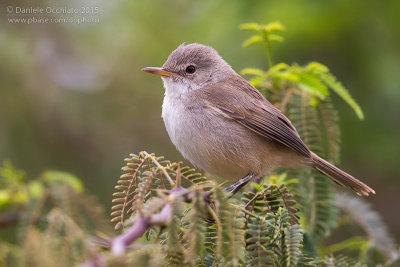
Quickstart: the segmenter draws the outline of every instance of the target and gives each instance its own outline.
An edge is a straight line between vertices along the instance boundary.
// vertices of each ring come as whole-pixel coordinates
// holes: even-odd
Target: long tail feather
[[[351,189],[361,196],[368,196],[370,193],[375,194],[374,190],[362,182],[347,173],[343,171],[316,155],[316,154],[312,153],[312,157],[313,167],[330,178],[335,182],[340,185]]]

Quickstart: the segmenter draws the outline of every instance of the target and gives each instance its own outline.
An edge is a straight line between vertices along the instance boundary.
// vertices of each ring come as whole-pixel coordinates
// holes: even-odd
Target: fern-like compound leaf
[[[183,179],[187,180],[188,181],[193,184],[202,184],[206,182],[207,178],[196,170],[187,166],[181,167],[181,162],[179,163],[173,163],[166,168],[168,172],[172,173],[175,177],[178,175]]]
[[[319,125],[322,133],[321,144],[323,148],[325,158],[330,162],[335,163],[339,163],[340,153],[341,134],[339,126],[339,118],[338,114],[336,110],[333,106],[329,97],[322,101],[319,101],[316,107],[318,111],[319,117]]]
[[[139,181],[138,177],[148,166],[148,159],[143,156],[139,156],[132,154],[130,157],[125,159],[126,166],[122,168],[123,173],[120,177],[115,188],[117,191],[113,194],[113,198],[112,203],[114,204],[112,208],[111,217],[112,217],[111,222],[115,223],[115,230],[120,229],[129,213],[128,211],[134,201],[135,191],[138,187]]]
[[[188,253],[188,259],[193,262],[198,258],[203,258],[203,255],[205,247],[205,243],[206,223],[204,218],[206,209],[205,204],[203,198],[202,191],[197,186],[193,191],[193,199],[192,201],[193,205],[190,211],[190,229],[187,235],[187,237],[190,249]]]
[[[157,172],[153,171],[144,171],[141,177],[141,180],[134,192],[129,195],[128,196],[128,197],[132,195],[133,196],[132,200],[132,204],[131,206],[127,211],[128,214],[131,213],[135,214],[136,213],[142,214],[143,206],[145,202],[148,198],[148,195],[150,192],[153,180]]]
[[[365,231],[372,246],[376,248],[384,257],[387,262],[393,261],[399,258],[399,253],[394,242],[387,229],[382,219],[377,212],[373,210],[369,204],[358,197],[353,197],[347,194],[341,194],[337,195],[336,202],[339,208],[347,214]]]
[[[166,259],[166,266],[174,267],[177,266],[184,266],[185,259],[184,256],[184,248],[182,245],[182,231],[181,233],[182,225],[180,208],[182,200],[181,198],[174,198],[171,203],[172,211],[172,219],[168,226],[168,234],[166,242],[167,246]]]
[[[299,261],[300,256],[302,255],[302,251],[301,251],[303,235],[302,230],[300,227],[301,226],[297,224],[295,225],[291,225],[284,229],[283,255],[283,266],[297,266]]]
[[[242,43],[242,47],[247,47],[256,43],[262,42],[262,40],[261,36],[257,35],[255,35],[246,40]]]
[[[361,108],[353,98],[347,89],[339,82],[333,74],[329,73],[320,73],[320,76],[324,83],[330,88],[346,102],[354,111],[360,120],[364,119],[364,115],[362,110]]]
[[[233,206],[233,199],[227,199],[226,195],[219,187],[215,187],[214,190],[215,212],[217,219],[217,237],[216,256],[217,260],[221,260],[224,262],[224,266],[238,266],[244,262],[244,252],[239,249],[239,248],[244,246],[244,215],[241,210]]]
[[[251,218],[248,223],[246,231],[246,251],[247,265],[252,266],[269,266],[273,265],[275,256],[272,247],[272,237],[274,229],[270,224],[267,223],[266,219],[262,217],[257,218]]]

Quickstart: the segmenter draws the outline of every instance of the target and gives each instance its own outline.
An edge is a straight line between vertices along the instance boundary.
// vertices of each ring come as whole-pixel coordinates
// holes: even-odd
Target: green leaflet
[[[275,33],[285,29],[281,23],[277,22],[273,22],[265,25],[254,23],[249,23],[241,24],[239,28],[243,30],[249,30],[258,32],[243,42],[242,46],[247,47],[257,43],[263,42],[266,49],[266,53],[269,65],[269,69],[266,74],[262,74],[262,70],[244,69],[241,75],[250,74],[254,76],[250,81],[252,85],[258,87],[262,93],[266,91],[264,87],[272,82],[273,90],[282,90],[285,86],[285,82],[289,82],[298,89],[305,92],[310,96],[323,100],[330,95],[329,89],[334,92],[354,110],[359,119],[363,119],[364,115],[360,107],[353,98],[349,92],[336,78],[330,71],[329,68],[318,62],[311,62],[306,65],[300,66],[295,63],[291,65],[283,63],[273,64],[271,45],[271,41],[283,42],[283,37]]]

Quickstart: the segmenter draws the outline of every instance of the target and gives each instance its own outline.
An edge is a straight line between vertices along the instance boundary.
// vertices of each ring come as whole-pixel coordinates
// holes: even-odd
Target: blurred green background
[[[349,90],[364,110],[366,119],[360,122],[351,109],[338,99],[333,97],[341,118],[342,136],[342,167],[374,188],[378,194],[368,199],[382,215],[396,239],[400,241],[400,213],[394,212],[400,202],[400,160],[400,1],[344,0],[331,1],[303,0],[281,1],[242,1],[238,0],[166,1],[107,1],[103,0],[77,1],[1,0],[0,27],[0,162],[9,159],[20,169],[25,169],[31,179],[47,168],[75,173],[83,180],[87,190],[109,208],[114,185],[126,155],[144,150],[165,156],[172,160],[182,160],[182,156],[177,152],[169,140],[160,116],[163,93],[161,79],[139,71],[145,66],[161,66],[171,51],[183,42],[198,42],[213,46],[236,71],[249,67],[268,67],[262,44],[244,49],[240,45],[251,33],[237,30],[240,23],[251,22],[266,23],[277,20],[286,26],[285,43],[274,43],[273,50],[275,62],[299,63],[304,64],[310,61],[318,61],[326,65]],[[26,7],[35,6],[99,6],[99,23],[19,24],[9,23],[6,9],[9,5]]]

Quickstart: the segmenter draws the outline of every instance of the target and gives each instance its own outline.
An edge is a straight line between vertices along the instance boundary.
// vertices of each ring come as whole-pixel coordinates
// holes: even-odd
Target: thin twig
[[[172,208],[171,203],[174,198],[181,197],[185,200],[188,201],[190,191],[184,188],[180,187],[174,187],[170,192],[169,199],[162,208],[160,212],[156,214],[148,215],[144,215],[139,218],[134,224],[134,225],[122,234],[113,239],[111,243],[111,254],[118,256],[123,254],[128,246],[143,235],[147,230],[153,226],[157,225],[162,226],[167,226],[172,219]]]
[[[155,157],[151,155],[144,151],[143,153],[150,159],[151,159],[154,164],[160,169],[171,185],[173,187],[175,187],[176,184],[175,183],[170,176],[163,166],[157,161]]]
[[[260,196],[263,196],[267,190],[268,190],[272,187],[270,186],[269,186],[265,188],[261,191],[254,194],[256,195],[250,200],[249,201],[244,207],[245,209],[254,201]]]

